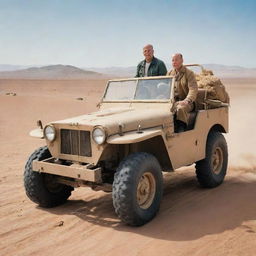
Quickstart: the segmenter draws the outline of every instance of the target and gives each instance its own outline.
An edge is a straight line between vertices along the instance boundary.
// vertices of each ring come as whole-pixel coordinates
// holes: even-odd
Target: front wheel
[[[116,172],[114,177],[112,197],[113,197],[113,203],[115,211],[120,219],[127,224],[134,226],[140,226],[148,222],[155,216],[159,209],[162,196],[163,186],[163,180],[161,168],[157,160],[153,155],[142,152],[137,153],[133,153],[121,162]]]
[[[57,183],[54,175],[36,172],[32,168],[32,162],[35,160],[41,161],[51,157],[51,155],[47,147],[41,147],[35,151],[29,158],[26,164],[24,174],[24,185],[26,193],[30,200],[42,207],[53,207],[64,203],[71,194],[73,187],[62,184]]]
[[[199,182],[202,187],[212,188],[220,185],[223,181],[225,177],[227,168],[228,160],[228,153],[226,140],[222,134],[218,132],[210,132],[207,139],[206,152],[206,158],[196,163],[196,172],[197,178]]]

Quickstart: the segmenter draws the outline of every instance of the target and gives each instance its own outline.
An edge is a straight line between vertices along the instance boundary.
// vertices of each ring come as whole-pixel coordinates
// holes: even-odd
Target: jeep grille
[[[72,130],[66,129],[62,129],[60,130],[61,140],[61,152],[62,154],[66,154],[84,156],[91,157],[91,145],[90,132],[88,131]]]

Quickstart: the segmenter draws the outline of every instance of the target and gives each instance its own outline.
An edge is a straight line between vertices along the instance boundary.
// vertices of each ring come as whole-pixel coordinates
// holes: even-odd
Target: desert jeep
[[[174,79],[171,75],[161,77],[153,77],[110,80],[107,84],[104,94],[98,106],[99,110],[92,113],[48,124],[43,128],[39,121],[39,129],[31,131],[31,136],[45,138],[46,146],[38,149],[30,156],[25,167],[24,183],[27,196],[34,202],[42,207],[53,207],[64,203],[71,194],[73,189],[82,186],[89,186],[93,189],[112,192],[113,204],[117,215],[125,223],[136,226],[142,225],[151,220],[159,210],[163,189],[163,177],[162,172],[169,172],[181,167],[191,165],[195,163],[196,175],[201,186],[211,188],[218,186],[223,182],[226,173],[228,158],[227,145],[223,133],[228,132],[228,105],[217,101],[210,102],[205,99],[205,90],[200,89],[195,107],[195,111],[190,114],[190,120],[188,128],[185,132],[176,133],[174,125],[174,114],[170,111],[174,102],[173,97]]]

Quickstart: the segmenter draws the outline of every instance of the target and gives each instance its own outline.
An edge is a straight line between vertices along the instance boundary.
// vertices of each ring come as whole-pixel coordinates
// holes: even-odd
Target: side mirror
[[[37,121],[37,126],[41,129],[43,129],[42,121],[40,120]]]

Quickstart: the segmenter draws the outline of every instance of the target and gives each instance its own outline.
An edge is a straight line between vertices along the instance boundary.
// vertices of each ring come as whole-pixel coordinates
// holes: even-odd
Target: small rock
[[[7,92],[6,95],[11,96],[16,96],[18,94],[11,92]]]
[[[53,226],[57,227],[60,227],[64,225],[64,221],[59,221],[58,223]]]

